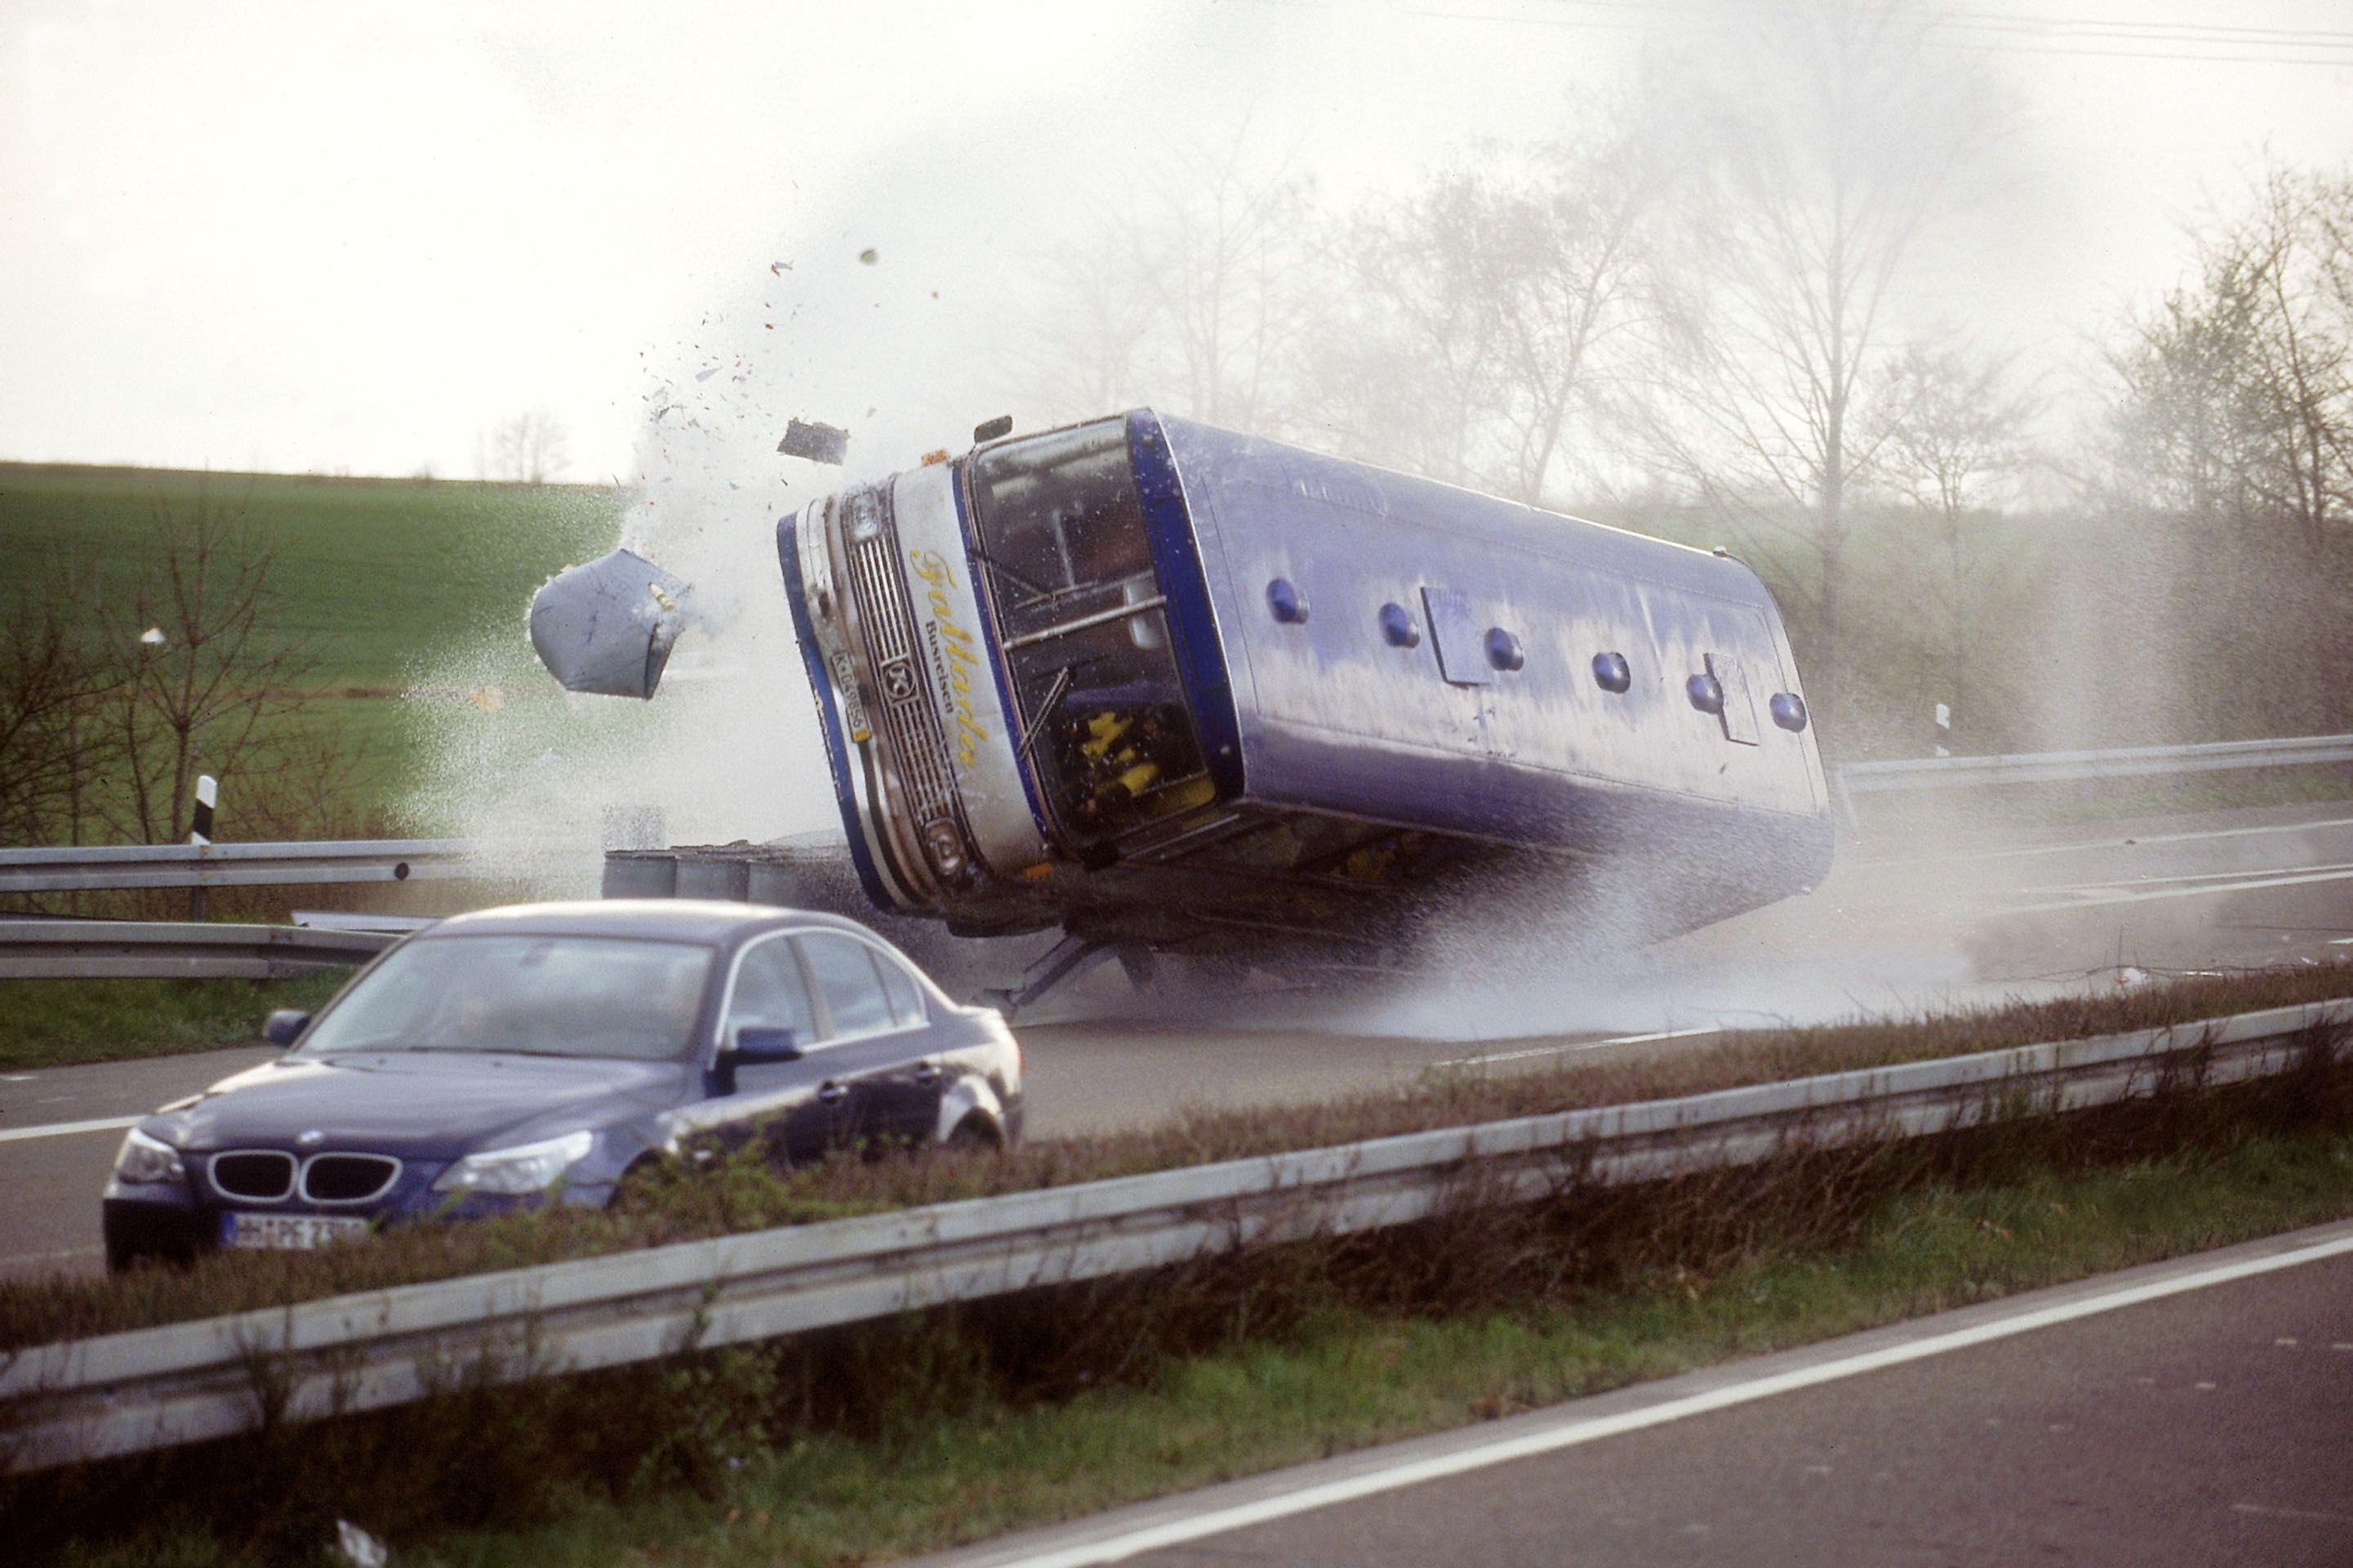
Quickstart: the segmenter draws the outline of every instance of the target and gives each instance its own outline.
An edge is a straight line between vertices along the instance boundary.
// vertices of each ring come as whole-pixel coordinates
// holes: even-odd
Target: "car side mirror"
[[[771,1065],[797,1061],[806,1055],[795,1029],[786,1026],[746,1026],[734,1032],[730,1053],[738,1066]]]
[[[311,1020],[311,1013],[291,1009],[276,1009],[269,1015],[262,1031],[263,1038],[269,1043],[280,1046],[291,1046]]]

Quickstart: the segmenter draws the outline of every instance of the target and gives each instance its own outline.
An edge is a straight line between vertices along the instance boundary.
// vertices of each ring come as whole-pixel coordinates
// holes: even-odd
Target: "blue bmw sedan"
[[[163,1109],[130,1131],[103,1194],[107,1261],[118,1270],[144,1257],[182,1260],[216,1247],[303,1247],[407,1218],[474,1216],[549,1201],[602,1205],[631,1171],[693,1149],[760,1138],[779,1160],[800,1163],[859,1143],[1011,1142],[1021,1131],[1022,1091],[1019,1047],[996,1012],[955,1005],[897,950],[854,922],[833,916],[738,904],[666,900],[526,905],[443,920],[382,953],[316,1016],[273,1014],[266,1033],[289,1054]]]

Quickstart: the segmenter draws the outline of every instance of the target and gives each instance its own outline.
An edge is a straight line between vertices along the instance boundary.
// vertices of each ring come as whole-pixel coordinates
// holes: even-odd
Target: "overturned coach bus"
[[[1541,894],[1646,939],[1689,929],[1810,888],[1831,860],[1829,798],[1797,670],[1776,605],[1757,574],[1736,559],[1139,409],[1050,432],[999,439],[812,503],[777,525],[779,554],[860,882],[881,910],[937,918],[961,936],[1062,929],[1064,966],[1091,952],[1261,954],[1292,940],[1370,952],[1389,963],[1434,910]]]

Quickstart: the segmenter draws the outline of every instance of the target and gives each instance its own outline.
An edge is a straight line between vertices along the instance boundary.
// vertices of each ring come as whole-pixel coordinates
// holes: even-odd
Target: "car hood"
[[[184,1149],[200,1152],[246,1146],[291,1147],[305,1131],[322,1134],[303,1147],[364,1149],[406,1155],[455,1155],[486,1142],[512,1142],[505,1134],[550,1136],[652,1114],[680,1102],[689,1070],[681,1063],[441,1052],[369,1052],[312,1058],[293,1055],[224,1079],[194,1100],[151,1118],[145,1130]]]

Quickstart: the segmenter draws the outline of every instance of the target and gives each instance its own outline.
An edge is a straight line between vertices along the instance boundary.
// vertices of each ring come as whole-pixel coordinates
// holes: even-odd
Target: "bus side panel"
[[[1167,420],[1227,638],[1252,799],[1413,822],[1522,842],[1591,845],[1609,812],[1623,816],[1647,797],[1688,797],[1749,813],[1820,817],[1827,805],[1810,731],[1791,734],[1763,717],[1772,692],[1796,689],[1777,619],[1756,576],[1738,563],[1446,487]],[[1692,705],[1683,685],[1690,675],[1736,667],[1746,688],[1745,733]],[[1625,694],[1605,691],[1593,674],[1597,653],[1624,655],[1635,679]],[[1448,628],[1433,624],[1427,590],[1455,596],[1463,619],[1440,658]],[[1516,640],[1520,668],[1493,668],[1485,638],[1491,626]],[[1308,606],[1304,618],[1279,619],[1266,595],[1278,577]]]

